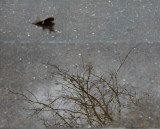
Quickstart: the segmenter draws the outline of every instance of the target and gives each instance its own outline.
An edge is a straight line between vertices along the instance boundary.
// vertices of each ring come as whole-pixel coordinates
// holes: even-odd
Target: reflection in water
[[[110,72],[109,76],[101,75],[96,72],[92,63],[88,63],[83,62],[82,66],[80,65],[79,69],[63,69],[56,65],[50,64],[48,63],[46,64],[48,68],[53,69],[50,73],[53,78],[53,84],[50,89],[46,93],[46,87],[37,91],[33,93],[32,91],[28,90],[24,91],[23,89],[17,92],[12,90],[8,90],[13,94],[18,96],[18,100],[22,100],[30,104],[29,108],[27,110],[33,112],[32,116],[34,115],[44,123],[47,128],[60,127],[70,128],[93,127],[108,127],[115,124],[119,125],[125,121],[126,121],[126,117],[122,116],[129,112],[131,107],[133,112],[138,106],[143,106],[143,101],[148,100],[150,97],[148,93],[144,91],[141,94],[135,87],[128,85],[124,85],[121,81],[119,77],[119,72],[124,64],[127,58],[130,53],[135,48],[134,46],[127,54],[115,72]]]
[[[43,30],[48,29],[50,33],[53,32],[55,32],[54,27],[55,23],[53,23],[54,19],[55,18],[52,17],[44,19],[39,19],[32,23],[32,24],[36,25],[40,27],[42,27]]]
[[[84,69],[82,69],[82,72],[78,70],[74,72],[70,72],[69,70],[64,70],[55,65],[48,65],[49,67],[53,67],[54,71],[55,72],[51,73],[54,77],[53,83],[48,91],[46,89],[40,89],[36,92],[31,91],[22,89],[18,92],[10,90],[11,93],[18,96],[18,100],[22,100],[30,104],[29,108],[26,109],[33,113],[32,116],[37,116],[44,124],[47,128],[60,127],[70,128],[93,127],[109,127],[112,123],[115,124],[124,119],[122,115],[129,111],[129,108],[135,109],[140,103],[141,98],[145,98],[145,96],[137,96],[136,91],[134,87],[120,85],[117,79],[117,75],[112,74],[108,81],[106,78],[93,72],[95,71],[92,65],[84,65]]]

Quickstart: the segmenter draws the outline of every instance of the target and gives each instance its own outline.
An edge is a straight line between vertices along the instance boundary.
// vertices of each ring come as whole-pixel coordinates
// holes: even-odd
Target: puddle
[[[136,125],[139,127],[160,127],[159,118],[158,114],[160,114],[159,95],[159,76],[160,60],[159,56],[160,44],[160,27],[159,23],[160,5],[160,1],[133,0],[135,1],[125,0],[100,0],[75,0],[0,0],[0,47],[0,57],[1,61],[0,66],[1,75],[0,80],[1,85],[0,90],[2,97],[0,98],[3,102],[0,107],[3,113],[0,122],[0,127],[19,127],[24,122],[24,127],[37,127],[34,121],[30,120],[30,122],[23,117],[24,121],[21,117],[20,103],[18,102],[13,106],[9,101],[8,96],[6,97],[8,87],[12,87],[16,88],[34,84],[43,82],[50,75],[46,72],[49,68],[41,64],[52,61],[60,66],[68,67],[80,68],[78,64],[82,56],[89,62],[91,61],[96,64],[96,68],[100,68],[103,73],[117,66],[119,62],[118,58],[114,58],[115,54],[119,55],[119,51],[123,57],[126,51],[135,44],[142,44],[138,52],[132,55],[127,67],[124,68],[125,71],[122,80],[123,85],[127,85],[131,82],[132,86],[138,86],[138,94],[144,88],[152,89],[156,96],[157,97],[147,99],[141,103],[140,107],[136,107],[133,109],[122,110],[125,115],[115,122],[107,121],[107,125],[103,120],[104,116],[97,119],[94,118],[96,122],[91,122],[91,119],[82,118],[81,121],[85,119],[87,122],[82,126],[91,128],[93,126],[97,127],[105,124],[109,127],[135,127]],[[42,102],[46,102],[47,98],[45,93],[46,87],[39,88],[37,84],[36,87],[33,91]],[[80,120],[77,115],[74,120],[72,114],[66,114],[69,115],[68,120],[71,120],[73,125],[75,121],[80,124]],[[54,17],[54,21],[45,23],[46,18],[49,18]],[[39,24],[33,25],[32,23],[39,19],[43,19]],[[122,98],[122,102],[127,105],[129,103]],[[90,111],[92,117],[95,111]],[[15,120],[9,124],[8,120]],[[53,88],[48,88],[48,90],[56,90]],[[63,125],[57,121],[61,128]],[[112,112],[110,116],[117,114]],[[92,102],[97,106],[94,99]],[[90,123],[93,125],[87,124],[90,119]],[[55,94],[60,94],[58,90]],[[50,84],[51,87],[56,84]],[[54,116],[52,111],[50,115]],[[46,117],[48,114],[42,114]],[[96,92],[93,96],[97,96]],[[129,104],[129,108],[133,108]],[[70,92],[73,96],[75,95],[71,92]],[[72,109],[74,107],[71,103]],[[54,118],[61,118],[57,116]],[[116,107],[117,105],[112,104]]]

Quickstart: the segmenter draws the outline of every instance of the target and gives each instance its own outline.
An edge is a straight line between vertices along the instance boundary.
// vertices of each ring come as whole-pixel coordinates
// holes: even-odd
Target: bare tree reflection
[[[68,127],[73,128],[78,127],[82,127],[87,124],[92,127],[108,127],[109,123],[115,120],[117,116],[120,116],[122,110],[128,107],[128,105],[138,106],[143,96],[138,96],[135,88],[131,86],[125,86],[121,84],[118,78],[118,74],[121,68],[124,64],[129,55],[133,49],[131,49],[128,53],[123,60],[121,58],[121,63],[115,72],[111,72],[107,79],[106,76],[97,74],[94,68],[91,64],[84,64],[81,70],[77,70],[76,72],[69,70],[62,69],[56,65],[48,64],[55,70],[51,74],[57,82],[57,88],[60,89],[57,94],[57,91],[50,93],[48,93],[47,99],[45,102],[40,100],[34,93],[28,90],[21,89],[17,92],[10,90],[10,92],[18,96],[18,100],[22,100],[29,103],[31,106],[26,110],[33,111],[33,115],[37,116],[38,119],[43,121],[44,125],[47,127]],[[49,114],[46,118],[44,114]]]

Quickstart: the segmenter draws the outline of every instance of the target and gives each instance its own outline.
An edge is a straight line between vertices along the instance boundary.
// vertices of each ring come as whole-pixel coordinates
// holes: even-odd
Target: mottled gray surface
[[[41,101],[45,93],[54,86],[51,79],[48,75],[49,68],[42,63],[49,62],[67,68],[72,68],[79,67],[81,63],[81,54],[83,57],[85,62],[92,62],[93,66],[101,73],[107,73],[114,70],[118,67],[119,61],[118,54],[123,58],[132,46],[131,46],[124,43],[115,45],[113,44],[96,44],[92,45],[88,44],[67,44],[69,45],[63,44],[2,44],[0,53],[1,61],[0,67],[1,69],[0,83],[1,89],[1,104],[0,108],[1,112],[1,127],[39,127],[43,127],[41,122],[33,122],[32,118],[28,119],[27,117],[29,113],[21,109],[27,105],[24,103],[14,101],[15,96],[10,95],[7,89],[10,88],[17,90],[19,88],[23,88],[32,90],[36,94]],[[160,56],[159,58],[160,50],[160,44],[142,44],[131,54],[121,71],[120,78],[124,84],[136,86],[140,91],[144,91],[150,90],[155,95],[154,98],[150,98],[149,102],[144,103],[141,108],[138,107],[124,117],[126,121],[121,122],[121,119],[118,123],[113,123],[113,126],[118,127],[160,127],[159,122],[160,104],[159,106],[160,90],[159,86],[160,82],[159,80],[160,70]]]
[[[21,109],[27,105],[25,103],[14,101],[16,96],[10,95],[7,88],[11,88],[16,90],[19,88],[25,88],[31,90],[42,99],[45,91],[53,87],[52,79],[48,74],[49,68],[43,63],[50,62],[66,68],[78,68],[83,56],[84,62],[91,62],[99,73],[107,73],[116,69],[120,63],[119,60],[119,56],[123,58],[130,49],[137,44],[140,44],[130,55],[121,71],[120,76],[122,83],[139,87],[140,91],[147,90],[152,91],[154,97],[149,99],[141,108],[137,108],[125,115],[123,120],[120,120],[110,126],[117,127],[160,127],[160,106],[159,102],[160,96],[160,44],[159,45],[160,37],[160,1],[158,0],[0,0],[0,85],[0,128],[7,127],[16,128],[44,128],[43,124],[34,118],[26,118],[30,113]],[[52,15],[55,19],[55,33],[51,33],[47,30],[43,30],[39,27],[37,27],[32,24],[37,18],[45,18]]]
[[[117,43],[130,42],[132,43],[137,42],[147,42],[151,43],[160,41],[159,35],[160,31],[159,21],[160,21],[160,0],[66,0],[14,0],[1,0],[0,7],[0,20],[1,26],[0,30],[1,34],[1,40],[6,42],[15,43],[28,43],[32,42],[37,43],[89,43],[104,43],[113,42]],[[49,16],[55,16],[55,33],[50,34],[46,31],[41,31],[41,28],[37,28],[31,24],[31,23],[37,19],[37,17],[41,18],[45,18]]]

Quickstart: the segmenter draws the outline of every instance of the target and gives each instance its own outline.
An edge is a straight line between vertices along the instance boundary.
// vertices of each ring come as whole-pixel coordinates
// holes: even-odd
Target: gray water
[[[45,99],[46,91],[53,91],[54,88],[57,89],[53,82],[53,78],[50,77],[49,72],[53,70],[44,64],[49,62],[62,68],[71,70],[80,68],[83,56],[83,62],[92,64],[98,73],[108,75],[112,72],[117,69],[121,61],[135,44],[140,44],[129,56],[122,69],[120,75],[121,84],[128,86],[135,86],[139,92],[149,91],[153,93],[155,97],[146,98],[140,107],[133,108],[127,113],[122,115],[124,119],[111,124],[110,127],[140,127],[138,128],[160,127],[160,106],[159,102],[160,98],[160,44],[160,7],[160,0],[0,0],[0,104],[0,128],[44,128],[44,124],[36,119],[35,117],[28,118],[32,113],[22,109],[28,107],[28,104],[16,100],[16,96],[9,93],[8,88],[18,92],[20,88],[30,90],[42,101]],[[39,18],[46,18],[49,17],[55,17],[53,32],[48,29],[31,24]]]
[[[150,43],[159,42],[160,40],[159,33],[160,35],[160,28],[159,24],[160,18],[160,0],[95,0],[0,0],[0,41],[7,43],[111,43],[122,43],[126,42],[137,43],[143,42],[144,43]],[[45,18],[53,16],[55,19],[54,33],[50,33],[48,29],[43,31],[41,27],[37,27],[32,24],[37,18]]]

